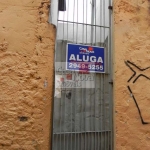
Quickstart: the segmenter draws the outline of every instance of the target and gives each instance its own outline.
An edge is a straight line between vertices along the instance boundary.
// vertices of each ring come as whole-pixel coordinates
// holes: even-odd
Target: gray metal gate
[[[111,0],[60,0],[58,5],[58,0],[52,1],[52,6],[58,6],[60,10],[51,12],[51,19],[57,27],[57,36],[55,52],[55,94],[54,98],[53,119],[52,150],[113,150],[113,110],[112,87],[112,58],[111,35],[111,10],[107,7],[111,6]],[[104,47],[106,56],[105,61],[106,66],[105,67],[106,73],[93,73],[85,74],[81,72],[79,73],[66,71],[65,67],[66,59],[66,49],[67,43],[71,43],[89,45],[95,46]],[[73,86],[69,86],[63,85],[64,81],[67,77],[70,78],[74,78],[75,76],[79,76],[77,78],[81,80],[82,88],[77,87]],[[57,84],[60,80],[61,84]],[[58,9],[58,8],[53,8],[53,9]],[[90,78],[92,80],[87,80]],[[56,18],[55,20],[54,15]]]

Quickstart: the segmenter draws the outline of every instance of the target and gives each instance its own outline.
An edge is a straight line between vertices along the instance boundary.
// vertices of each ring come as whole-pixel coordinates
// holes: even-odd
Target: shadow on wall
[[[150,78],[144,74],[146,70],[150,69],[150,67],[144,68],[142,69],[132,62],[128,61],[125,61],[126,66],[133,72],[133,74],[129,79],[127,82],[129,83],[129,82],[131,83],[132,81],[133,85],[136,81],[137,83],[137,80],[141,77],[143,77],[147,79],[148,80],[150,80]],[[142,115],[140,108],[134,95],[130,86],[127,86],[128,89],[131,95],[131,96],[133,99],[135,103],[139,113],[142,124],[149,124],[149,122],[145,122]],[[138,70],[138,74],[136,71],[134,70]]]

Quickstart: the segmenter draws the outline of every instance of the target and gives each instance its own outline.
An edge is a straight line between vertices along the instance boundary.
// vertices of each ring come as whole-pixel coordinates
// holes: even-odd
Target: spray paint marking
[[[150,80],[150,78],[143,74],[144,71],[150,69],[150,67],[149,67],[142,69],[135,64],[129,61],[125,61],[125,63],[129,68],[132,72],[135,72],[133,74],[128,81],[129,83],[135,76],[135,79],[133,81],[134,84],[139,78],[140,77],[144,77],[149,80]],[[132,68],[137,68],[139,70],[140,74],[136,77],[136,73],[137,74],[135,70]]]
[[[140,77],[144,77],[149,80],[150,80],[150,78],[143,74],[144,71],[150,69],[150,67],[144,68],[142,69],[132,62],[131,63],[128,59],[128,61],[125,61],[126,66],[133,72],[133,74],[129,79],[127,82],[130,82],[133,78],[133,83],[135,83]],[[129,90],[130,94],[134,101],[138,110],[142,124],[149,124],[149,123],[144,121],[142,116],[140,108],[134,95],[130,87],[131,86],[127,86],[128,90]],[[140,73],[136,74],[138,73],[134,70],[135,68],[139,70]]]
[[[131,96],[133,99],[135,103],[139,113],[142,124],[149,124],[149,123],[144,121],[142,116],[141,111],[139,107],[135,97],[134,94],[133,94],[131,89],[130,86],[127,86],[128,89],[131,95]]]

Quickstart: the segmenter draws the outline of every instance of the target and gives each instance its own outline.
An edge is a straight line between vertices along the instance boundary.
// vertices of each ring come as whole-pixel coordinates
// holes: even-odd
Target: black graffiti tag
[[[148,70],[149,68],[150,70],[150,67],[149,67],[142,69],[135,64],[129,61],[125,61],[125,63],[130,69],[133,73],[133,74],[128,81],[129,82],[133,79],[134,79],[133,82],[134,84],[139,78],[140,77],[144,77],[148,79],[149,81],[150,79],[150,77],[146,77],[148,76],[144,75],[144,71]],[[134,68],[139,69],[137,70],[141,73],[136,74],[138,73],[134,70]]]
[[[127,82],[130,82],[133,78],[133,83],[134,83],[141,77],[143,77],[149,80],[150,80],[150,77],[149,77],[144,74],[146,70],[150,69],[150,67],[149,67],[142,69],[132,62],[128,61],[125,61],[126,66],[133,72],[133,74],[129,79]],[[145,124],[149,124],[149,122],[145,122],[142,116],[142,114],[140,108],[134,95],[130,87],[131,86],[127,86],[128,90],[129,90],[130,94],[134,101],[138,110],[142,124],[145,125]],[[138,73],[134,70],[137,69],[138,71]]]

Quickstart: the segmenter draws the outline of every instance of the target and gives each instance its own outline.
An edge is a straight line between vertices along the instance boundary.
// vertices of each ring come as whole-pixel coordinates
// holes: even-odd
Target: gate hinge
[[[113,10],[113,6],[108,6],[108,9]]]
[[[110,82],[108,83],[113,85],[113,80],[109,81]]]

